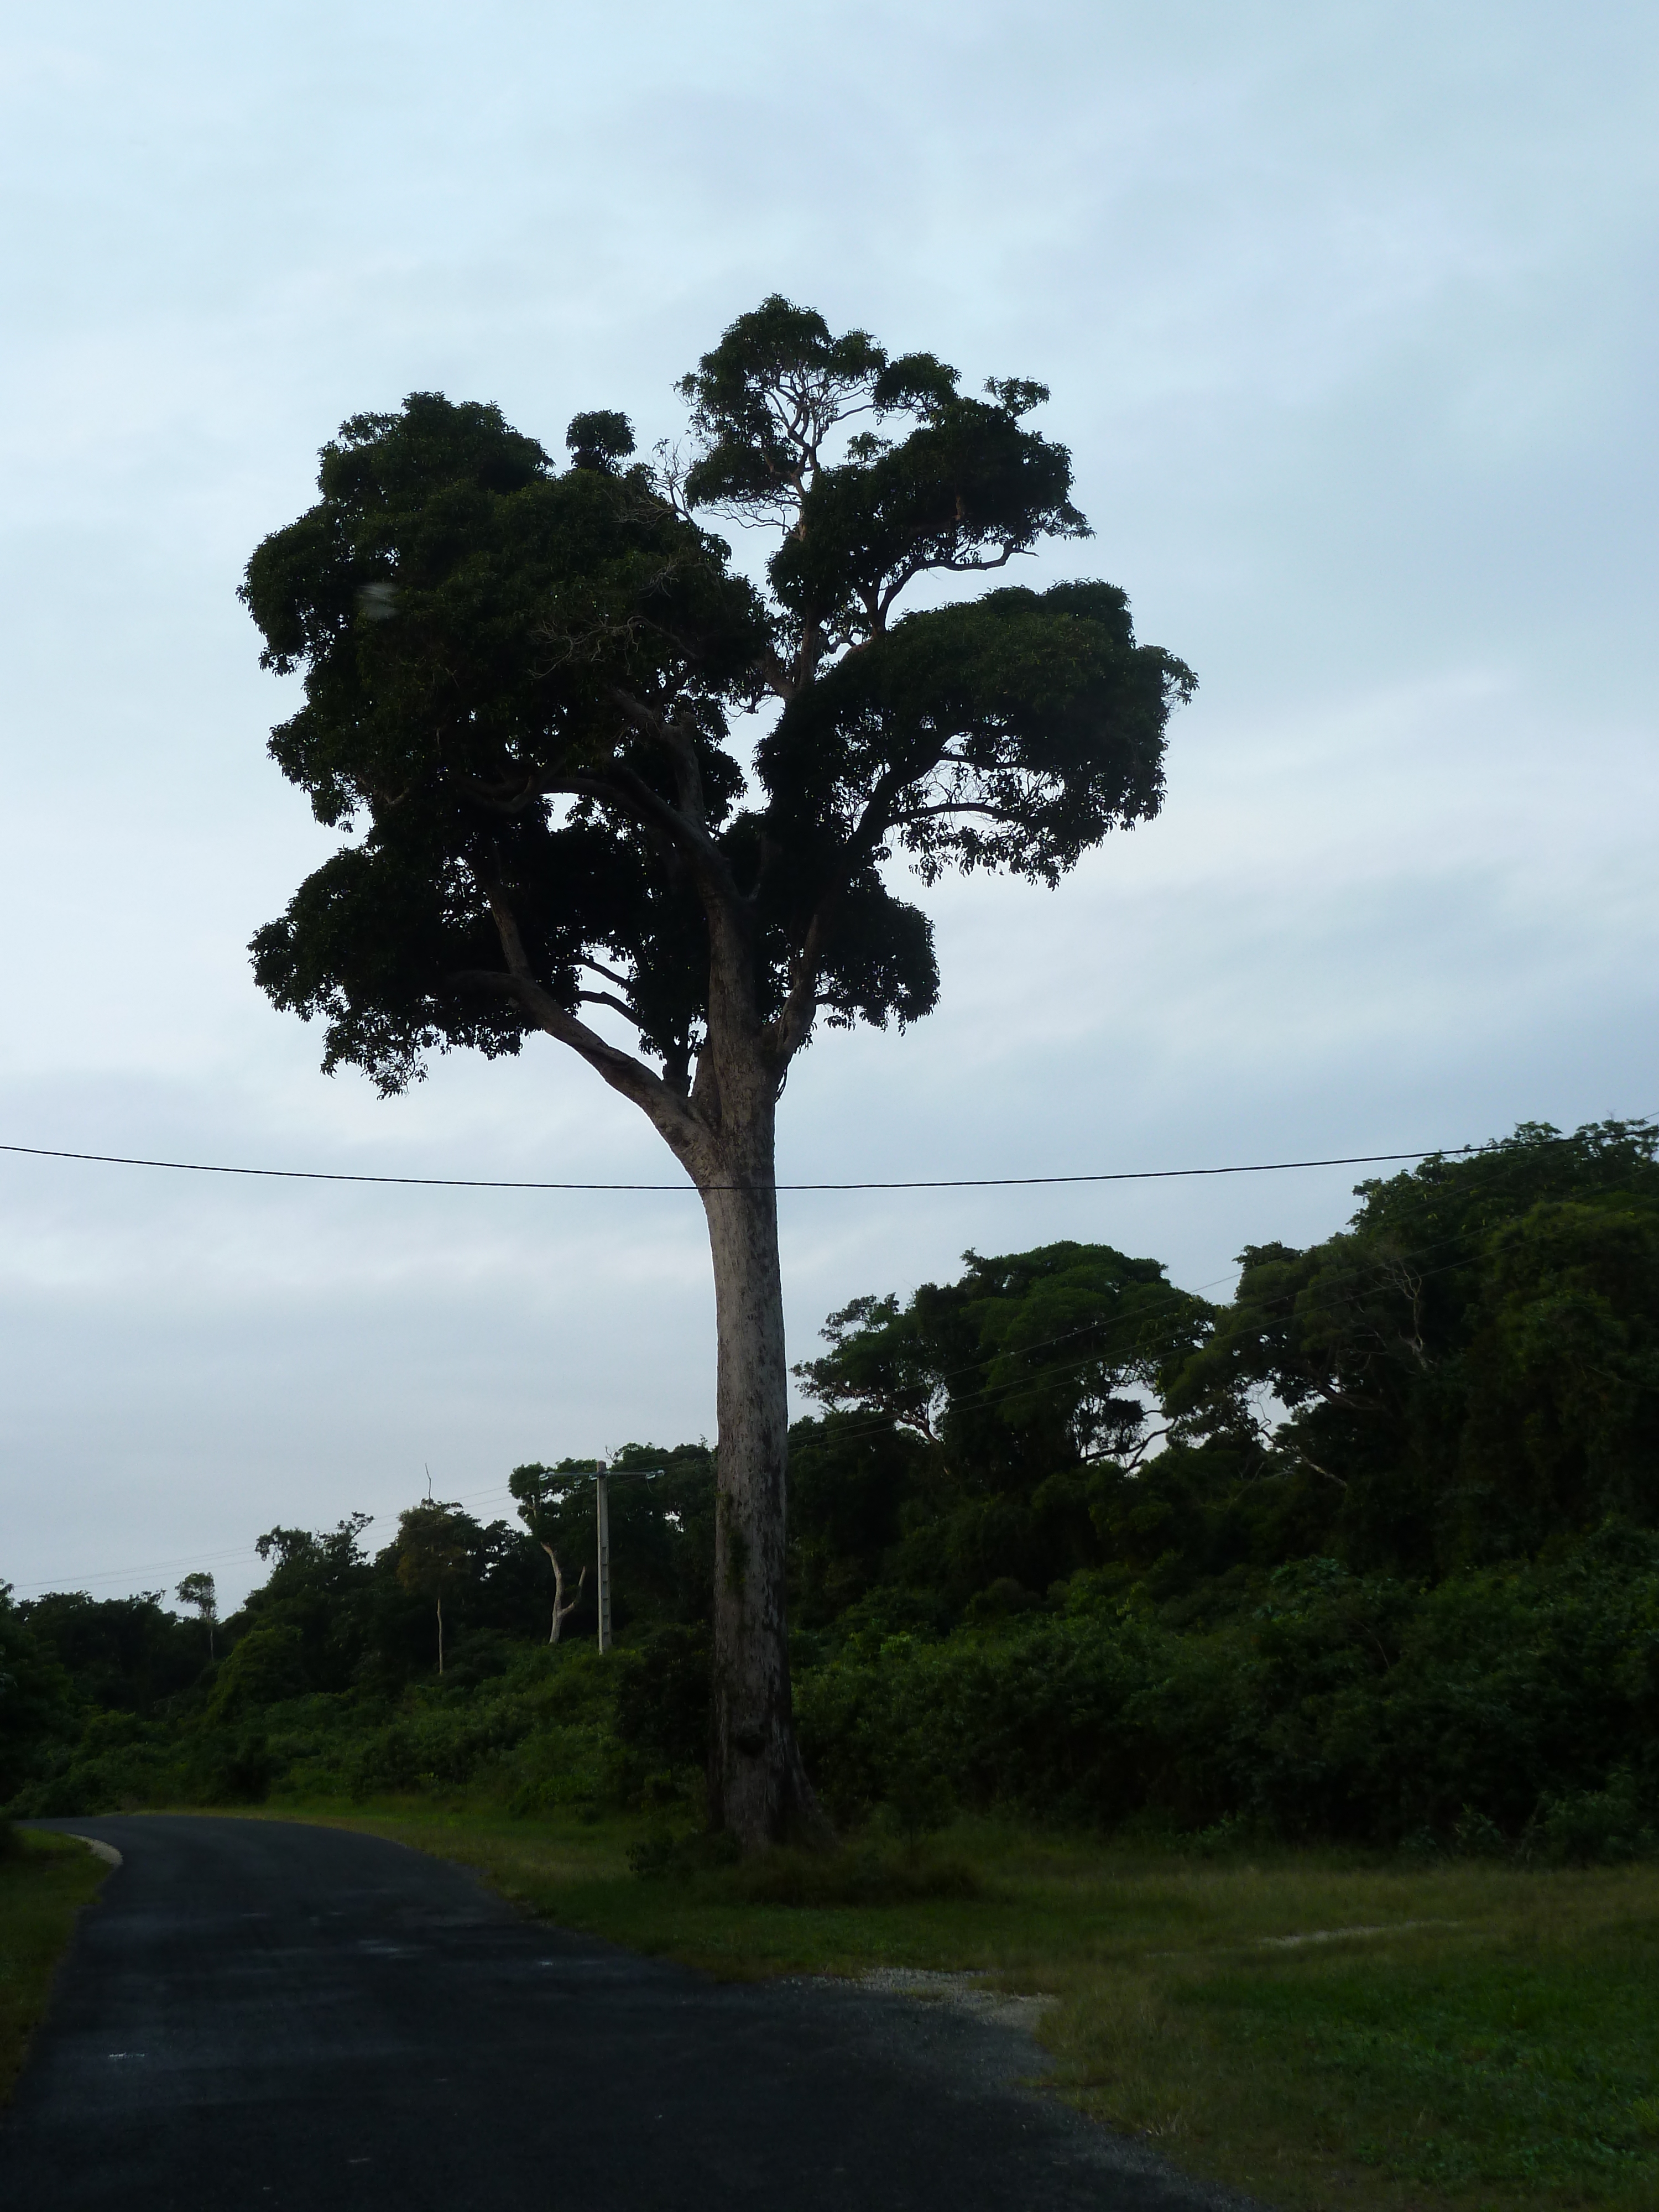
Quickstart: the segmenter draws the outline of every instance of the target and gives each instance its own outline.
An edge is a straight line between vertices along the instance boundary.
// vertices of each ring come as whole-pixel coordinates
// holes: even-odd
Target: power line
[[[179,1570],[194,1570],[252,1562],[258,1556],[256,1546],[251,1543],[233,1549],[208,1554],[195,1553],[136,1566],[94,1571],[70,1577],[64,1577],[19,1585],[9,1585],[15,1595],[25,1597],[36,1594],[75,1595],[82,1584],[114,1581],[137,1581],[150,1575],[161,1575],[165,1581]]]
[[[684,1194],[698,1189],[722,1191],[755,1188],[743,1183],[694,1184],[632,1182],[576,1182],[386,1175],[227,1164],[115,1155],[0,1143],[0,1152],[26,1157],[227,1176],[400,1187],[579,1193]],[[777,1192],[838,1193],[1068,1186],[1141,1181],[1212,1177],[1461,1157],[1482,1149],[1471,1144],[1455,1147],[1426,1147],[1376,1155],[1348,1156],[1159,1170],[1092,1171],[1066,1174],[899,1180],[825,1181],[775,1183]]]

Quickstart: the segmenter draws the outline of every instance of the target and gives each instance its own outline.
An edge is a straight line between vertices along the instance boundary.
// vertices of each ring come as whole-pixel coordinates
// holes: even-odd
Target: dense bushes
[[[72,1720],[71,1689],[67,1675],[51,1653],[31,1632],[18,1608],[12,1604],[9,1585],[0,1584],[0,1803],[17,1788],[43,1747],[62,1734]]]
[[[214,1697],[191,1711],[154,1721],[117,1711],[90,1715],[73,1741],[60,1742],[16,1796],[14,1810],[33,1816],[168,1804],[235,1803],[286,1798],[363,1799],[396,1794],[483,1794],[521,1812],[558,1802],[611,1802],[628,1796],[631,1757],[611,1723],[617,1670],[588,1649],[520,1649],[505,1674],[485,1684],[418,1685],[392,1699],[375,1694],[301,1692],[254,1706],[246,1699],[255,1670],[244,1674],[240,1695],[216,1708]]]
[[[1563,1561],[1470,1573],[1424,1591],[1316,1559],[1278,1571],[1259,1604],[1223,1626],[1185,1633],[1136,1608],[1095,1604],[1080,1590],[1079,1610],[928,1644],[902,1636],[848,1651],[801,1680],[802,1740],[825,1794],[844,1819],[861,1817],[917,1768],[935,1770],[963,1803],[1115,1824],[1133,1816],[1190,1831],[1231,1820],[1272,1835],[1528,1848],[1548,1854],[1647,1849],[1659,1821],[1659,1536],[1611,1524]]]
[[[856,1825],[878,1814],[908,1833],[933,1827],[954,1808],[1011,1808],[1041,1820],[1378,1843],[1565,1859],[1644,1856],[1659,1843],[1659,1535],[1613,1522],[1558,1559],[1471,1571],[1424,1589],[1315,1559],[1282,1567],[1229,1620],[1186,1629],[1079,1575],[1063,1607],[1016,1613],[941,1636],[866,1625],[798,1675],[798,1711],[806,1757],[836,1819]],[[570,1804],[695,1802],[707,1698],[708,1639],[699,1630],[666,1626],[640,1646],[601,1657],[589,1646],[520,1649],[504,1674],[472,1685],[414,1686],[394,1698],[310,1692],[251,1704],[252,1685],[282,1680],[276,1632],[268,1630],[258,1666],[227,1667],[192,1721],[94,1713],[17,1796],[20,1813],[82,1812],[136,1805],[413,1794],[488,1798],[519,1814]]]

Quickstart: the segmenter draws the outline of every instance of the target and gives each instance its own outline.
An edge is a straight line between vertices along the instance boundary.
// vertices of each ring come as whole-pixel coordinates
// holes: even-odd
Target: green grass
[[[1103,2119],[1149,2134],[1177,2158],[1291,2205],[1651,2208],[1659,2202],[1659,1884],[1651,1871],[1528,1875],[1480,1870],[1443,1875],[1294,1879],[1310,1921],[1331,1928],[1442,1918],[1447,1924],[1279,1949],[1243,1932],[1291,1886],[1283,1872],[1264,1869],[1257,1885],[1221,1876],[1188,1956],[1157,1960],[1121,1942],[1097,1963],[1066,1974],[1053,2041],[1064,2079]]]
[[[80,1842],[52,1834],[14,1831],[9,1846],[0,1826],[0,2104],[9,2098],[31,2035],[43,2014],[53,1972],[69,1942],[79,1911],[95,1893],[110,1869]]]
[[[272,1816],[340,1820],[471,1865],[505,1895],[557,1923],[732,1978],[902,1966],[986,1970],[1001,1987],[1056,1998],[1037,2027],[1059,2089],[1109,2126],[1147,2138],[1180,2167],[1243,2187],[1289,2212],[1528,2212],[1579,2206],[1646,2212],[1659,2205],[1659,1869],[1529,1871],[1465,1861],[1423,1868],[1288,1851],[1218,1861],[964,1822],[915,1863],[896,1846],[825,1870],[804,1861],[767,1879],[805,1903],[763,1902],[745,1869],[714,1865],[643,1880],[628,1867],[645,1824],[563,1816],[532,1821],[392,1802],[360,1809],[270,1808]],[[980,1892],[871,1901],[900,1888],[962,1887],[964,1867]]]

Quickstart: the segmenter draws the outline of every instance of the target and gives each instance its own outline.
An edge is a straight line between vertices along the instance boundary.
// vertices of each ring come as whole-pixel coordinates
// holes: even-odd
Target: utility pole
[[[611,1607],[607,1476],[604,1462],[600,1462],[595,1481],[598,1556],[597,1562],[598,1649],[603,1653],[611,1649]]]

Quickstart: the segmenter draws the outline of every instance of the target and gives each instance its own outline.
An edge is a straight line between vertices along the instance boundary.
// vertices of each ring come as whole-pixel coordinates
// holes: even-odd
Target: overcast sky
[[[578,409],[625,408],[647,446],[679,427],[672,383],[735,316],[774,289],[963,371],[1041,378],[1097,535],[1026,574],[1103,575],[1128,589],[1140,635],[1189,660],[1203,688],[1173,726],[1164,816],[1103,849],[1056,893],[977,882],[932,893],[945,984],[939,1012],[907,1036],[821,1036],[790,1078],[779,1169],[787,1179],[1061,1173],[1394,1151],[1659,1109],[1654,495],[1658,17],[1636,3],[883,0],[883,5],[271,0],[249,7],[15,0],[0,40],[0,1141],[372,1173],[675,1180],[646,1123],[550,1041],[498,1066],[449,1059],[401,1103],[317,1071],[321,1039],[253,990],[245,946],[329,847],[263,749],[291,695],[264,674],[234,586],[252,544],[310,503],[317,448],[343,416],[424,389],[490,400],[555,450]],[[514,1463],[712,1431],[712,1292],[696,1197],[337,1190],[0,1157],[0,1577],[113,1595],[211,1565],[231,1598],[257,1577],[256,1534],[373,1511],[379,1539],[424,1484],[495,1514]],[[1163,1258],[1181,1284],[1224,1292],[1245,1241],[1324,1236],[1347,1215],[1355,1170],[1060,1191],[784,1198],[785,1271],[794,1357],[848,1297],[951,1277],[961,1256],[1078,1236]]]

